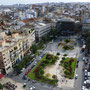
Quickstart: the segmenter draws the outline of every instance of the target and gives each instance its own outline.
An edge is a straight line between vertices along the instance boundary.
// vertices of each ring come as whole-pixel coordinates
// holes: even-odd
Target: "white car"
[[[32,90],[36,88],[33,86],[29,89]]]
[[[87,76],[87,70],[85,70],[85,76]]]
[[[33,64],[36,65],[38,63],[36,62]]]
[[[82,90],[90,90],[86,88],[84,89]]]
[[[85,61],[85,57],[83,57],[83,61]]]
[[[84,85],[86,85],[86,81],[84,81]]]
[[[87,87],[84,86],[82,86],[82,90],[83,90]]]
[[[77,79],[78,75],[79,74],[75,74],[75,79]]]

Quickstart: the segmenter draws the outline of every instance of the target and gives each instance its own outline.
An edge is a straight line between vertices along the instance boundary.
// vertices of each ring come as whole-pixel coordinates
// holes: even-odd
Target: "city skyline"
[[[50,1],[46,0],[45,1],[43,0],[1,0],[0,5],[7,5],[20,4],[32,4],[39,3],[52,2],[90,2],[90,0],[80,0],[82,1],[78,0],[74,0],[76,1],[70,0],[63,0],[65,1],[61,0],[48,0]]]

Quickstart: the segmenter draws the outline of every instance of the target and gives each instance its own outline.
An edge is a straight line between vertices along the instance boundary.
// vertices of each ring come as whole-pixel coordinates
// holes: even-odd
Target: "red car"
[[[25,75],[27,75],[29,72],[30,71],[26,71]]]
[[[30,72],[32,69],[31,67],[28,71]]]
[[[84,69],[87,70],[87,67],[85,65]]]
[[[25,75],[26,75],[33,69],[31,68],[27,71],[26,71]]]

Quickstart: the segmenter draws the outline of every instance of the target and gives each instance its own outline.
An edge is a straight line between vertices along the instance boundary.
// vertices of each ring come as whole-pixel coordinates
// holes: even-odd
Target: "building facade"
[[[77,34],[75,33],[80,32],[81,28],[82,29],[80,25],[80,22],[79,21],[75,21],[70,19],[62,19],[58,21],[56,25],[56,29],[57,28],[59,33],[58,34],[67,36]]]
[[[41,38],[48,34],[51,30],[51,24],[49,23],[50,24],[39,23],[39,24],[35,26],[35,35],[36,41],[42,40],[41,39]]]
[[[13,70],[13,66],[17,63],[18,63],[19,60],[23,60],[22,59],[26,54],[29,50],[31,45],[30,39],[30,35],[24,36],[22,36],[17,33],[14,34],[13,33],[11,37],[5,36],[7,37],[5,37],[1,40],[0,41],[0,70],[1,68],[3,72],[8,74],[10,72]]]

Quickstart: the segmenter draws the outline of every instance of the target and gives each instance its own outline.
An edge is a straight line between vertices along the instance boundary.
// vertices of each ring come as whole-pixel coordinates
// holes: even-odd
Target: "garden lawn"
[[[66,77],[73,79],[71,78],[74,78],[75,71],[76,63],[77,59],[75,58],[72,59],[74,59],[74,60],[71,65],[72,69],[72,75],[66,75],[65,73]],[[67,58],[66,57],[64,61],[63,59],[63,63],[61,64],[64,68],[64,62],[68,62],[69,61],[73,58]]]
[[[35,80],[36,78],[34,72],[34,71],[40,64],[40,63],[46,59],[46,54],[37,64],[29,73],[27,76],[32,79]]]

